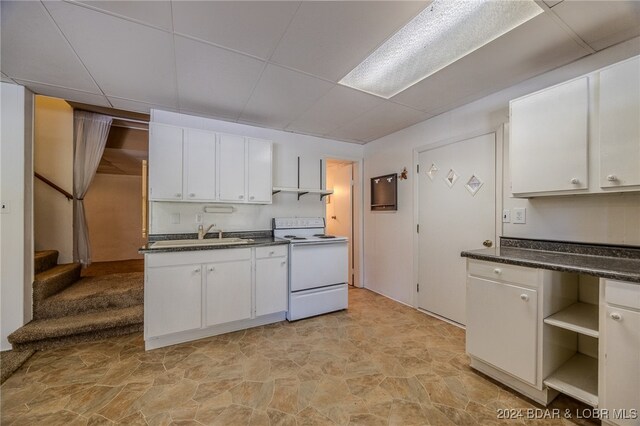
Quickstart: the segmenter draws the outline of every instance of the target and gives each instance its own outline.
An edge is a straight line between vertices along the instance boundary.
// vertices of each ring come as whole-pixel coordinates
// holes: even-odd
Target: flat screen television
[[[397,211],[397,173],[392,174],[371,178],[371,211]]]

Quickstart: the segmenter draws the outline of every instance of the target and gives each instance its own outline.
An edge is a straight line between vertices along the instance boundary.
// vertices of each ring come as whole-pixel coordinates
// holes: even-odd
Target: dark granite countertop
[[[533,240],[502,238],[500,248],[491,248],[463,251],[460,256],[474,259],[535,268],[579,273],[640,284],[640,247],[594,245]]]
[[[210,245],[212,246],[203,245],[180,247],[169,247],[153,248],[152,244],[157,241],[168,240],[191,239],[197,239],[197,234],[172,234],[150,235],[149,242],[140,248],[138,252],[142,254],[157,253],[194,251],[210,250],[229,249],[247,248],[290,244],[288,240],[279,239],[273,237],[271,231],[250,231],[248,232],[233,232],[223,233],[223,238],[240,238],[251,239],[251,242],[244,244],[218,245]],[[217,239],[217,235],[209,234],[204,238],[214,241]]]

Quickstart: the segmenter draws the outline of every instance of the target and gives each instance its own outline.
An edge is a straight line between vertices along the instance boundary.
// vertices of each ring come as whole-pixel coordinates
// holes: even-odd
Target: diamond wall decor
[[[433,162],[430,167],[426,173],[428,177],[432,180],[434,179],[439,169],[438,168]]]
[[[478,177],[474,174],[469,179],[465,184],[465,188],[474,196],[482,186],[484,182]]]
[[[458,179],[459,175],[452,169],[450,169],[446,176],[444,178],[445,181],[451,189],[453,186]]]

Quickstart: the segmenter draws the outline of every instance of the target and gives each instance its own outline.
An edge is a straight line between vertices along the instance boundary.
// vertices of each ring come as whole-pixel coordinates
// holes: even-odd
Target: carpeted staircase
[[[7,337],[14,351],[46,349],[62,345],[102,339],[108,337],[132,333],[143,330],[143,274],[139,272],[114,274],[81,278],[81,267],[79,263],[57,265],[58,251],[37,251],[34,258],[35,278],[33,285],[33,320]]]

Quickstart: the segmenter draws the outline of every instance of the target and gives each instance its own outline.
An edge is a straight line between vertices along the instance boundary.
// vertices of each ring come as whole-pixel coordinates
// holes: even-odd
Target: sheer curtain
[[[74,260],[86,265],[91,264],[91,254],[88,231],[83,202],[84,197],[94,177],[103,154],[112,121],[111,117],[83,111],[74,111],[74,159],[73,170],[74,210],[73,214],[74,248]]]

